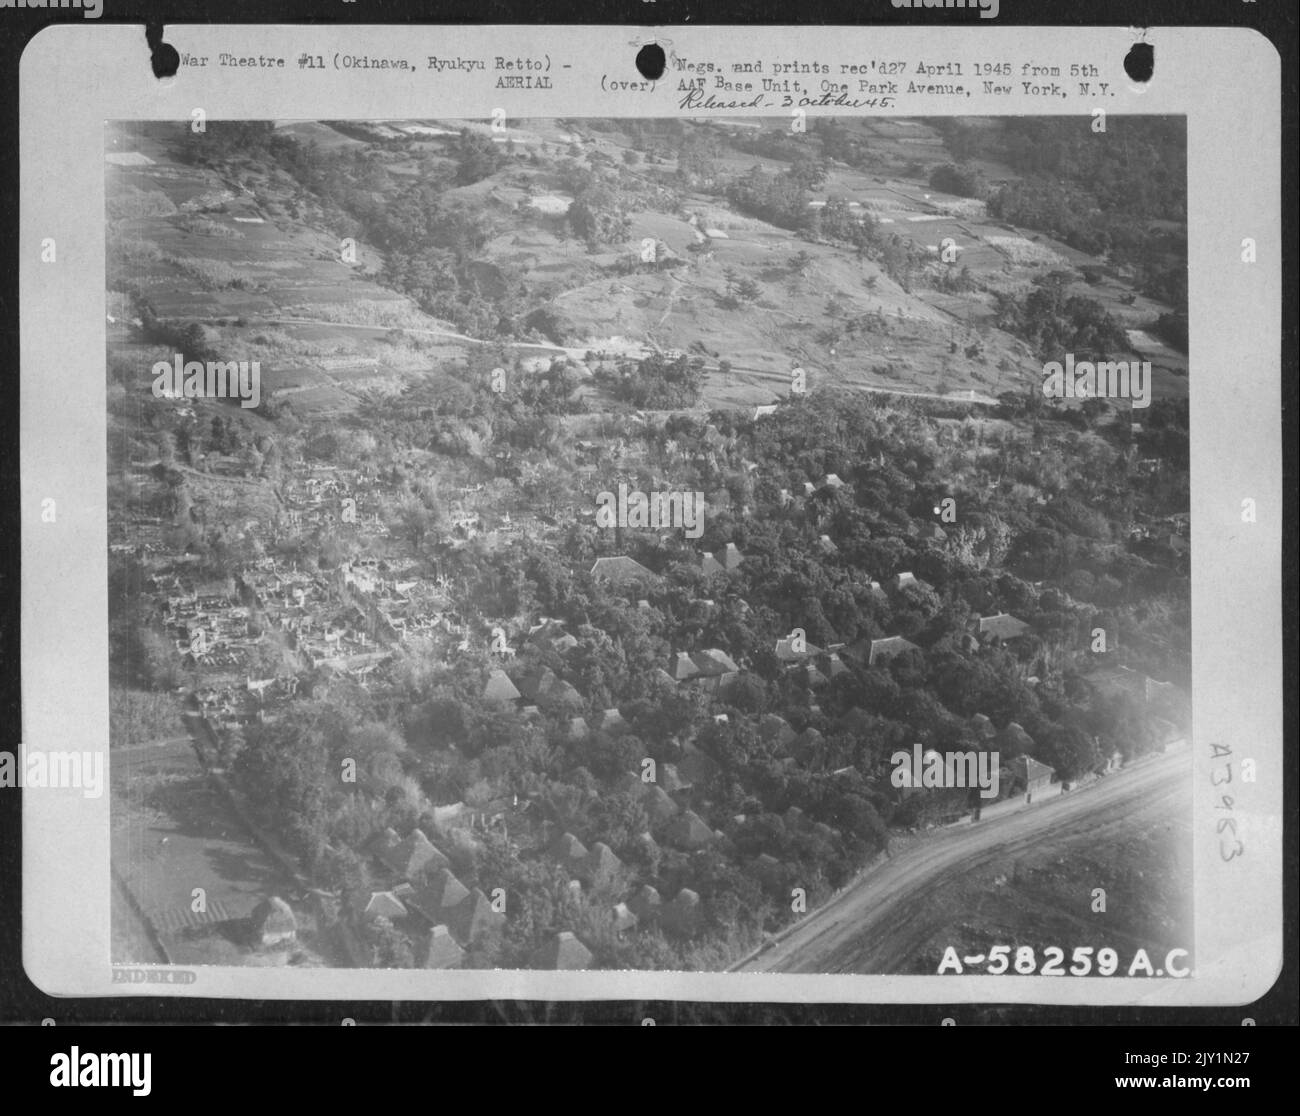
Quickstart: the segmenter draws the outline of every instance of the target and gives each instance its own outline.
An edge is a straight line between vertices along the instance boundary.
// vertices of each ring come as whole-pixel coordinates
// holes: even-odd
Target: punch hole
[[[1123,65],[1126,73],[1132,81],[1141,84],[1148,82],[1152,78],[1154,67],[1154,47],[1148,42],[1138,42],[1132,46],[1125,57]]]
[[[641,47],[636,56],[635,63],[637,70],[646,80],[657,81],[663,76],[666,68],[666,57],[663,48],[656,43],[647,43]]]
[[[146,24],[146,37],[151,53],[151,65],[154,76],[159,79],[174,77],[178,71],[180,59],[175,48],[163,41],[163,24]]]

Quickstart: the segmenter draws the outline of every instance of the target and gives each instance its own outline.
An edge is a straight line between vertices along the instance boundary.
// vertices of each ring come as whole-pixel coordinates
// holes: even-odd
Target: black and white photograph
[[[693,114],[714,77],[680,66],[664,76],[687,109],[675,116],[304,119],[111,119],[104,124],[108,759],[112,963],[281,968],[1186,978],[1194,969],[1191,378],[1187,118],[1171,115]],[[1082,76],[1016,71],[876,77],[877,83],[1079,84]],[[1223,860],[1241,854],[1220,827]]]

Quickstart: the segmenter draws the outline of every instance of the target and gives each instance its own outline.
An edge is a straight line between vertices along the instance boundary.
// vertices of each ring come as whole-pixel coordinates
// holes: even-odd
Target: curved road
[[[921,902],[952,881],[996,859],[1041,848],[1045,842],[1096,839],[1157,816],[1181,813],[1190,818],[1190,751],[1183,750],[1141,761],[1137,765],[1069,794],[991,820],[943,831],[868,869],[841,894],[780,937],[775,944],[733,967],[737,971],[837,972],[898,973],[936,927],[919,925],[909,916]]]

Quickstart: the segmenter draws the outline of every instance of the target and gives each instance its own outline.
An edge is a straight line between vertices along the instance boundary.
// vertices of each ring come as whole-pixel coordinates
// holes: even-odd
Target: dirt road
[[[888,973],[900,971],[935,928],[917,917],[924,900],[990,861],[1052,844],[1096,840],[1171,813],[1190,812],[1190,753],[1185,750],[1150,759],[1075,792],[994,820],[944,831],[871,868],[837,898],[805,920],[773,946],[738,967],[739,971]]]
[[[575,361],[585,361],[590,353],[599,350],[599,346],[563,346],[542,342],[495,341],[482,339],[442,329],[407,327],[384,327],[295,317],[276,316],[258,319],[261,325],[309,325],[369,332],[380,338],[391,331],[452,341],[468,345],[499,345],[505,348],[541,354],[561,354]],[[999,402],[990,396],[972,391],[939,393],[891,388],[876,385],[854,384],[854,390],[870,393],[939,400],[943,402],[993,405]],[[775,395],[784,394],[789,388],[789,372],[745,367],[732,364],[730,372],[748,377],[753,381],[771,382]],[[649,346],[626,345],[611,351],[621,359],[646,359],[656,350]],[[705,371],[711,373],[719,372],[719,364],[706,362]]]

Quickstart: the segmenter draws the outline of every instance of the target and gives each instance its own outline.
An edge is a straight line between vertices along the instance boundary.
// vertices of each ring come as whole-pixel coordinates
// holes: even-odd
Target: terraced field
[[[679,188],[674,158],[639,161],[628,135],[574,121],[512,121],[509,137],[515,160],[484,179],[445,190],[446,203],[481,209],[494,231],[480,249],[473,280],[489,288],[520,276],[519,317],[551,323],[534,338],[575,352],[686,351],[733,371],[709,376],[702,405],[754,405],[786,393],[791,369],[802,367],[813,382],[971,399],[1036,385],[1042,366],[1024,343],[992,325],[997,295],[1024,294],[1046,270],[1071,270],[1077,279],[1068,292],[1097,300],[1127,329],[1134,349],[1113,359],[1152,359],[1157,393],[1186,395],[1187,358],[1140,331],[1169,308],[1143,296],[1100,260],[1043,235],[992,220],[982,202],[936,192],[924,183],[924,165],[945,158],[941,137],[922,121],[853,121],[875,157],[871,173],[832,160],[808,204],[814,208],[838,198],[933,258],[937,274],[945,246],[978,289],[951,294],[924,280],[905,289],[878,263],[839,244],[810,240],[737,211],[715,193]],[[320,208],[289,176],[273,167],[234,164],[221,170],[185,164],[178,136],[161,126],[115,126],[106,152],[110,213],[118,213],[109,288],[128,287],[162,321],[203,323],[220,351],[260,360],[270,395],[306,418],[347,412],[366,389],[390,390],[432,368],[459,364],[474,345],[503,339],[463,334],[377,279],[383,255],[357,239],[347,248]],[[332,126],[319,122],[278,122],[279,131],[326,152],[364,150],[400,182],[448,166],[461,129],[488,135],[484,122],[426,120]],[[587,245],[570,230],[562,169],[565,164],[618,167],[638,199],[629,205],[623,242]],[[721,141],[715,161],[718,176],[784,172],[788,164],[727,146],[727,121],[712,121]],[[653,244],[664,267],[628,268],[645,244]],[[738,280],[753,283],[754,297],[736,303],[727,293]],[[1006,181],[1014,172],[985,160],[984,173]]]

